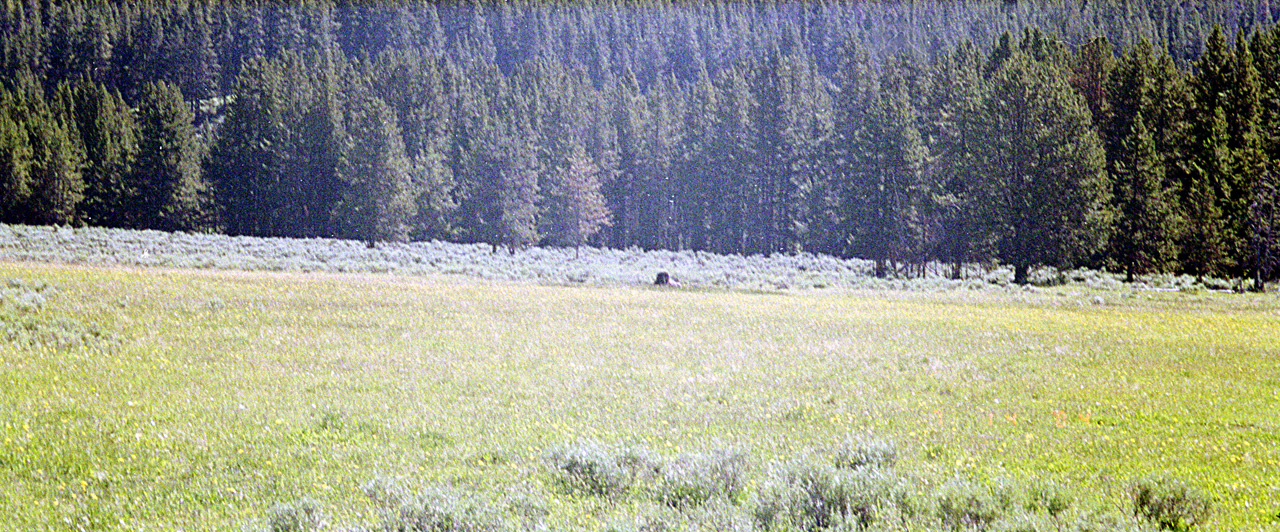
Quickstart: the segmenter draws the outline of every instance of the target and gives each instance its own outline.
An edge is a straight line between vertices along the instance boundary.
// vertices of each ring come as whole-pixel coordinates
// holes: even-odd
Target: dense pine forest
[[[733,254],[818,253],[874,259],[879,276],[915,276],[928,261],[957,265],[993,260],[1014,267],[1018,283],[1037,265],[1096,266],[1136,275],[1173,272],[1262,280],[1272,277],[1278,259],[1280,172],[1280,8],[1267,2],[1126,1],[1004,2],[517,1],[397,2],[66,2],[9,0],[0,20],[0,222],[219,232],[238,235],[394,240],[437,239],[512,247],[538,245],[694,250]]]

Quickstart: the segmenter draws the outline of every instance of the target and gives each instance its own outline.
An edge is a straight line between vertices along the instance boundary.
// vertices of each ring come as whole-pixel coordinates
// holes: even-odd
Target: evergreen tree
[[[31,168],[34,156],[25,127],[13,119],[8,112],[0,112],[0,221],[7,223],[27,223],[28,204],[34,191]],[[3,99],[7,99],[8,95],[3,93]]]
[[[796,162],[787,136],[789,124],[786,101],[791,95],[786,84],[793,64],[784,58],[779,50],[773,49],[760,64],[754,65],[753,91],[759,104],[757,109],[758,144],[755,152],[757,172],[755,187],[759,194],[758,239],[747,252],[768,254],[789,251],[787,229],[791,222],[786,201],[792,194],[792,166]]]
[[[1267,171],[1262,174],[1255,188],[1253,199],[1250,206],[1250,227],[1248,243],[1250,256],[1249,265],[1253,279],[1253,288],[1257,291],[1266,291],[1266,283],[1274,279],[1280,266],[1280,208],[1280,175],[1273,171]]]
[[[1266,158],[1270,161],[1280,159],[1280,26],[1274,26],[1266,30],[1258,32],[1249,46],[1253,52],[1259,79],[1261,83],[1259,128],[1262,133],[1262,142]]]
[[[74,124],[85,151],[85,167],[83,173],[85,196],[80,206],[82,222],[88,225],[114,227],[138,227],[140,213],[135,203],[139,201],[140,183],[134,181],[141,176],[133,172],[132,167],[138,150],[137,127],[133,116],[119,95],[108,91],[105,87],[84,77],[78,83],[61,85],[57,97],[61,110]]]
[[[5,191],[1,195],[6,199],[4,218],[13,223],[38,224],[79,224],[78,214],[85,187],[82,176],[84,161],[83,147],[70,120],[47,102],[38,83],[33,77],[23,75],[15,88],[0,95],[0,113],[6,114],[16,127],[12,135],[25,135],[25,139],[11,138],[8,156],[13,165],[6,176]]]
[[[974,130],[968,146],[973,153],[968,174],[976,179],[968,185],[973,194],[979,222],[996,247],[999,259],[1015,267],[1015,283],[1027,284],[1031,267],[1043,264],[1066,266],[1092,254],[1105,239],[1110,222],[1107,206],[1110,190],[1106,176],[1104,153],[1087,109],[1057,68],[1017,53],[993,74],[989,90],[967,121]]]
[[[942,186],[935,199],[940,211],[938,244],[936,251],[939,258],[952,264],[951,276],[956,279],[961,278],[963,264],[979,257],[983,251],[983,240],[977,230],[969,184],[979,179],[966,172],[976,168],[970,161],[971,152],[967,146],[975,131],[964,122],[972,116],[981,98],[983,87],[980,68],[984,61],[973,43],[964,43],[956,48],[951,55],[940,59],[934,87],[936,92],[929,109],[932,118],[926,122],[925,137],[932,140],[930,151],[936,155],[936,181]]]
[[[619,84],[616,93],[613,110],[618,150],[618,175],[607,185],[605,193],[615,215],[615,222],[610,239],[610,246],[617,248],[626,248],[637,244],[642,212],[641,194],[645,177],[643,163],[648,116],[646,99],[640,94],[637,80],[633,72],[628,71]]]
[[[298,54],[288,53],[275,60],[251,62],[237,81],[237,98],[230,104],[209,161],[207,173],[215,187],[226,230],[233,234],[304,237],[338,236],[332,211],[343,193],[343,182],[336,176],[346,134],[342,122],[343,111],[338,95],[342,87],[340,78],[354,76],[345,63],[335,62],[331,55],[318,53],[305,58]]]
[[[589,156],[581,145],[575,143],[564,160],[562,166],[556,168],[557,178],[555,182],[553,209],[552,214],[555,218],[556,242],[577,248],[610,223],[610,214],[601,189],[600,168]]]
[[[877,277],[887,277],[891,266],[917,258],[923,247],[922,211],[926,209],[922,168],[926,155],[916,124],[915,111],[908,98],[905,82],[896,72],[890,72],[884,82],[883,88],[871,105],[858,151],[864,156],[853,161],[859,170],[850,186],[853,192],[849,215],[853,217],[851,239],[852,249],[856,255],[875,261]]]
[[[260,60],[247,63],[236,83],[236,98],[230,105],[205,169],[206,174],[215,191],[221,222],[226,232],[233,235],[280,236],[272,234],[276,212],[274,183],[279,180],[279,160],[275,148],[280,142],[273,133],[283,128],[276,116],[275,88],[282,83],[278,73],[269,62]]]
[[[682,142],[676,151],[675,172],[680,203],[677,208],[682,215],[681,246],[697,250],[707,250],[711,244],[712,238],[710,230],[716,205],[724,199],[721,192],[713,188],[719,169],[714,159],[714,147],[718,124],[716,120],[719,104],[716,88],[708,72],[702,68],[692,89],[685,112]]]
[[[834,130],[829,150],[837,185],[836,193],[840,198],[841,214],[838,229],[845,236],[838,252],[865,255],[867,220],[865,186],[870,180],[867,175],[869,163],[874,156],[869,141],[872,110],[879,102],[879,75],[873,69],[869,53],[854,39],[849,39],[841,49],[834,80],[835,85],[834,108]]]
[[[1108,96],[1108,81],[1115,66],[1114,53],[1111,43],[1104,37],[1098,37],[1079,47],[1072,63],[1073,75],[1071,82],[1076,91],[1082,95],[1089,108],[1095,124],[1102,128],[1107,122],[1112,111]]]
[[[1223,212],[1222,204],[1227,178],[1234,164],[1230,148],[1227,120],[1222,108],[1217,106],[1214,110],[1209,133],[1201,142],[1195,158],[1191,163],[1190,180],[1185,187],[1183,203],[1189,225],[1182,246],[1182,261],[1184,268],[1200,278],[1225,272],[1231,267],[1229,226]]]
[[[1234,162],[1224,199],[1224,212],[1230,231],[1230,252],[1238,259],[1240,268],[1232,272],[1242,279],[1249,273],[1243,269],[1249,263],[1252,205],[1257,197],[1256,186],[1266,166],[1265,142],[1261,127],[1263,118],[1262,105],[1262,85],[1259,73],[1247,41],[1240,35],[1233,55],[1231,87],[1228,104],[1230,144],[1232,148]]]
[[[674,78],[664,78],[658,82],[649,95],[649,125],[651,129],[647,133],[647,147],[643,160],[645,164],[647,209],[654,232],[646,243],[646,247],[657,249],[684,249],[684,218],[685,214],[680,208],[685,202],[684,195],[687,191],[683,176],[677,175],[678,170],[679,148],[684,142],[685,97]]]
[[[1116,226],[1111,238],[1111,256],[1126,274],[1126,280],[1131,283],[1136,275],[1150,272],[1167,271],[1177,254],[1176,243],[1181,231],[1181,221],[1176,212],[1177,199],[1165,186],[1163,162],[1156,150],[1154,141],[1140,114],[1134,120],[1130,133],[1122,143],[1123,152],[1117,157],[1113,173],[1113,199],[1117,216]]]
[[[708,160],[720,170],[708,186],[720,192],[722,198],[711,216],[711,233],[718,236],[712,249],[722,253],[749,253],[755,251],[751,244],[758,240],[759,225],[756,221],[759,212],[760,198],[756,174],[760,171],[756,161],[759,131],[756,119],[759,102],[750,87],[744,65],[738,64],[722,72],[716,86],[721,101],[715,119],[718,124]]]
[[[353,95],[344,114],[346,118],[345,129],[349,134],[343,145],[343,153],[337,174],[344,186],[341,198],[333,209],[339,237],[370,242],[406,240],[410,231],[409,223],[415,213],[415,191],[409,162],[404,152],[403,141],[392,110],[386,103],[355,81],[347,93]]]
[[[208,187],[204,181],[199,163],[201,155],[192,124],[193,114],[176,86],[163,82],[144,84],[137,113],[138,135],[138,152],[135,165],[133,182],[139,187],[137,201],[139,226],[168,231],[208,229],[213,224],[209,214]]]
[[[492,242],[494,246],[505,245],[511,250],[537,243],[540,238],[537,221],[539,197],[539,164],[536,154],[536,146],[526,125],[523,131],[515,131],[507,136],[506,152],[500,166],[498,177],[500,181],[499,198],[500,214],[498,218],[496,240]]]

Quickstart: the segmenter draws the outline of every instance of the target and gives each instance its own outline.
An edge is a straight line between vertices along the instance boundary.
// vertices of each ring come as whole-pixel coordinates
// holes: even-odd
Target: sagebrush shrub
[[[836,466],[842,468],[877,467],[891,467],[897,463],[897,446],[890,441],[878,438],[862,436],[849,436],[836,450],[834,458]]]
[[[660,507],[662,508],[651,508],[633,516],[615,516],[607,521],[602,528],[600,532],[675,532],[691,529],[689,519],[670,508]]]
[[[969,529],[984,529],[992,523],[1009,512],[1014,507],[1014,496],[1006,486],[998,485],[980,484],[970,480],[957,478],[944,483],[936,493],[939,516],[944,525],[954,530]]]
[[[751,532],[755,530],[751,516],[740,506],[721,500],[713,500],[687,511],[689,518],[697,530],[716,532]]]
[[[852,526],[867,527],[877,520],[883,507],[892,506],[895,498],[896,479],[891,472],[881,468],[840,469],[831,464],[806,460],[797,460],[775,466],[767,482],[758,493],[753,509],[753,517],[760,528],[767,530],[787,529],[820,530]]]
[[[403,532],[496,532],[510,529],[500,512],[474,495],[451,487],[432,487],[406,497],[390,508],[380,530]]]
[[[660,468],[660,463],[652,452],[640,445],[609,445],[594,439],[582,439],[552,450],[548,456],[562,485],[570,492],[604,496],[614,496],[627,492],[641,476],[656,474]]]
[[[1016,512],[996,520],[987,530],[991,532],[1060,532],[1061,524],[1046,516],[1027,512]]]
[[[543,532],[548,530],[547,517],[551,514],[546,500],[532,491],[525,489],[517,489],[507,494],[503,500],[504,506],[516,519],[517,530],[524,532]]]
[[[1053,480],[1043,479],[1033,479],[1030,483],[1026,493],[1027,499],[1025,506],[1027,510],[1035,512],[1044,511],[1051,517],[1058,518],[1071,507],[1074,502],[1074,496],[1061,484]]]
[[[379,476],[360,486],[361,491],[379,507],[385,509],[396,509],[410,496],[409,492],[400,481],[389,477]]]
[[[743,486],[743,478],[747,468],[746,453],[738,448],[716,446],[704,452],[681,455],[665,463],[659,472],[659,481],[656,488],[658,500],[668,505],[679,508],[696,506],[716,497],[731,499],[741,494]]]
[[[296,502],[287,504],[278,504],[270,509],[265,528],[266,532],[308,532],[322,529],[327,523],[327,517],[319,502],[311,498],[304,498]]]
[[[1154,476],[1138,480],[1130,488],[1134,515],[1157,525],[1163,530],[1186,531],[1204,522],[1212,511],[1212,502],[1207,495],[1181,480],[1164,476]]]

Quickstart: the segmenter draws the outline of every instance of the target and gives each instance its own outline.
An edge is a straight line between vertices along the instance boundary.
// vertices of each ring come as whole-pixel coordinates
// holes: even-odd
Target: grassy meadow
[[[557,286],[439,276],[221,272],[0,263],[0,278],[47,284],[38,302],[8,312],[6,327],[26,330],[0,348],[0,511],[9,529],[236,530],[259,523],[274,505],[310,497],[319,502],[336,530],[379,522],[379,510],[360,488],[374,478],[392,478],[414,487],[455,485],[506,509],[513,500],[543,508],[547,528],[595,532],[620,517],[650,510],[642,496],[588,497],[561,490],[546,457],[553,448],[586,438],[639,444],[666,456],[727,443],[745,450],[750,465],[740,503],[744,508],[774,462],[827,452],[851,434],[881,437],[897,445],[898,467],[932,486],[957,477],[978,479],[1052,477],[1077,494],[1072,511],[1131,514],[1127,487],[1149,474],[1172,474],[1211,495],[1215,506],[1207,530],[1280,530],[1280,300],[1271,295],[1052,288],[936,292],[679,290],[640,286]]]

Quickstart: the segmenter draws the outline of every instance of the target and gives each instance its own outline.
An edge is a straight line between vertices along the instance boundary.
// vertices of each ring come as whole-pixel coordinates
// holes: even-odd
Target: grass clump
[[[1187,531],[1206,521],[1212,511],[1212,502],[1207,495],[1181,480],[1165,476],[1153,476],[1138,480],[1130,488],[1134,515],[1156,525],[1162,530]]]

